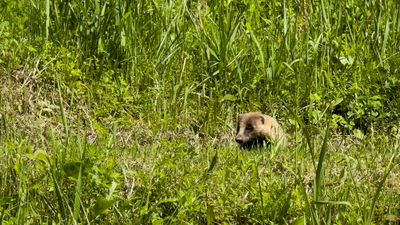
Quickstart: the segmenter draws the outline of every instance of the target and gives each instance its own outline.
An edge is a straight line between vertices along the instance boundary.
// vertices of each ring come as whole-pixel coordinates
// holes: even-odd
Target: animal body
[[[251,148],[273,143],[275,144],[280,143],[284,145],[286,144],[286,138],[283,130],[276,119],[270,116],[256,112],[250,112],[239,115],[238,121],[236,141],[241,147],[246,148]]]

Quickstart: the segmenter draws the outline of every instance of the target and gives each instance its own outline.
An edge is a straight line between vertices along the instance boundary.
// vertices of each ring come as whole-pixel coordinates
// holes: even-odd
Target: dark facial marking
[[[253,131],[254,127],[253,128],[252,124],[247,124],[245,129],[247,129],[245,130],[250,132]]]

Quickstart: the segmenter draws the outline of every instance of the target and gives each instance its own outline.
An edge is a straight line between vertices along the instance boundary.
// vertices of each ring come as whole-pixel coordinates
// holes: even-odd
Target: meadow
[[[0,191],[0,224],[317,224],[400,224],[400,2],[393,0],[312,1],[308,0],[193,0],[69,0],[0,0]],[[250,111],[259,111],[276,117],[285,129],[289,143],[287,147],[272,146],[268,149],[243,150],[234,142],[237,115]]]

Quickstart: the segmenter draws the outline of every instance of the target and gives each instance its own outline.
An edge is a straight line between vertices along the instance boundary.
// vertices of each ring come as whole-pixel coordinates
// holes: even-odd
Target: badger
[[[272,144],[277,144],[286,145],[286,138],[284,132],[282,128],[276,119],[268,115],[256,112],[248,112],[240,115],[238,119],[236,142],[242,147],[245,148],[261,147]]]

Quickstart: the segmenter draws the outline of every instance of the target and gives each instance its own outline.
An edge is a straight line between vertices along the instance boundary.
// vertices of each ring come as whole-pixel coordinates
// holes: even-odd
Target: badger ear
[[[265,120],[263,116],[260,116],[260,120],[262,123],[263,125],[265,122]]]

